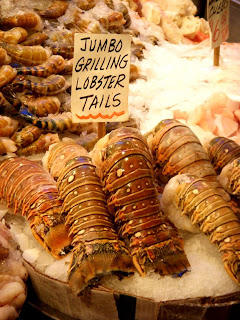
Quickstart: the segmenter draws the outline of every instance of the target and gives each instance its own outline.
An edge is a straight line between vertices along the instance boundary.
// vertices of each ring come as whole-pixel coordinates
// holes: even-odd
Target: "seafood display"
[[[121,294],[141,296],[138,290],[122,291],[110,283],[134,284],[137,288],[149,280],[151,290],[168,292],[160,285],[169,279],[176,288],[177,296],[171,296],[170,300],[178,299],[192,273],[195,278],[196,266],[186,242],[195,237],[197,251],[205,241],[216,250],[223,272],[219,277],[226,275],[230,289],[226,293],[239,292],[240,274],[240,221],[238,216],[240,191],[240,148],[233,140],[237,141],[240,130],[240,106],[236,92],[229,96],[230,81],[226,90],[221,85],[226,74],[230,80],[234,67],[231,63],[223,63],[216,72],[209,63],[209,27],[207,21],[196,17],[196,7],[192,1],[118,0],[5,0],[0,6],[0,202],[7,207],[6,217],[0,216],[0,288],[7,287],[10,282],[16,283],[10,303],[0,304],[0,316],[5,313],[16,319],[26,296],[26,273],[21,259],[14,265],[8,264],[12,251],[2,243],[1,230],[3,224],[16,231],[8,221],[24,221],[43,251],[31,247],[30,251],[24,242],[26,228],[17,237],[25,262],[37,269],[32,253],[45,263],[64,262],[66,275],[57,278],[50,267],[40,271],[66,285],[86,308],[90,308],[97,292],[111,292],[118,305]],[[105,127],[107,134],[97,142],[97,123],[73,123],[71,109],[72,78],[74,51],[74,39],[76,33],[99,34],[124,34],[131,35],[129,89],[129,122],[108,122]],[[207,139],[206,149],[197,133],[205,130],[213,140]],[[174,222],[184,217],[189,225],[185,228]],[[223,61],[228,54],[224,44],[221,51]],[[180,68],[176,56],[184,62],[184,67]],[[190,70],[200,76],[195,82]],[[232,81],[236,84],[240,83],[235,75]],[[210,278],[207,264],[205,278]],[[193,90],[188,89],[192,80]],[[148,299],[150,290],[144,296]]]
[[[192,224],[199,226],[200,230],[208,236],[211,242],[217,245],[219,250],[222,254],[222,259],[225,267],[229,275],[238,283],[240,283],[240,221],[229,205],[211,184],[208,180],[193,175],[185,174],[174,176],[171,180],[170,180],[163,193],[163,201],[167,210],[169,203],[174,203],[176,209],[180,209],[180,214],[188,216],[191,220]]]
[[[21,109],[20,113],[11,115],[17,119],[19,124],[15,131],[20,132],[30,122],[43,130],[42,134],[45,135],[49,132],[60,132],[68,130],[71,126],[71,132],[81,133],[87,126],[72,125],[69,105],[65,110],[66,105],[57,97],[62,94],[66,96],[65,100],[71,89],[71,80],[67,82],[68,76],[71,76],[73,65],[74,43],[74,34],[79,32],[94,33],[117,33],[130,34],[132,38],[130,80],[131,84],[140,78],[146,82],[147,78],[141,71],[139,62],[143,57],[143,51],[146,47],[146,42],[155,45],[166,39],[161,26],[141,18],[140,1],[137,5],[131,1],[124,3],[120,1],[76,1],[57,1],[47,0],[42,4],[35,2],[17,2],[9,0],[1,6],[0,23],[0,81],[0,90],[7,102],[17,111]],[[29,148],[40,154],[44,149],[37,149],[42,143],[37,143]],[[3,112],[10,116],[10,108],[6,107]],[[194,15],[194,7],[187,14]],[[21,146],[15,145],[16,150]],[[19,115],[23,119],[19,122]],[[23,154],[20,150],[17,154]],[[49,98],[54,95],[54,99]],[[31,99],[25,98],[31,96]]]
[[[137,129],[123,127],[113,131],[99,141],[93,149],[93,161],[99,168],[99,174],[103,185],[103,189],[107,196],[107,201],[109,210],[114,216],[114,220],[117,225],[119,235],[129,243],[130,249],[134,264],[140,275],[144,276],[148,271],[152,269],[162,275],[167,275],[172,274],[181,275],[188,270],[189,264],[183,249],[183,242],[181,237],[174,225],[164,216],[161,210],[153,170],[152,158],[146,141]]]
[[[107,201],[102,189],[101,183],[94,166],[86,150],[75,143],[61,142],[59,144],[53,145],[50,151],[47,167],[53,172],[55,179],[58,175],[57,183],[60,196],[63,201],[62,211],[67,213],[66,225],[69,225],[69,236],[73,237],[72,245],[73,247],[73,254],[68,273],[69,284],[73,292],[80,294],[87,286],[96,286],[100,278],[105,275],[115,273],[120,277],[127,276],[135,271],[130,254],[124,242],[119,239],[110,214],[107,209]]]
[[[28,275],[27,271],[23,264],[23,260],[21,256],[21,252],[17,248],[17,244],[13,239],[11,235],[10,230],[0,221],[0,289],[0,313],[1,319],[17,319],[23,304],[24,304],[27,294],[27,289],[26,282]]]
[[[19,157],[13,157],[2,162],[0,166],[0,194],[1,202],[5,202],[7,206],[13,210],[15,214],[20,214],[28,219],[34,236],[44,248],[50,252],[55,257],[59,259],[65,255],[70,249],[71,240],[68,236],[68,230],[65,226],[65,215],[62,211],[62,202],[59,198],[56,182],[53,179],[40,165],[33,161]]]

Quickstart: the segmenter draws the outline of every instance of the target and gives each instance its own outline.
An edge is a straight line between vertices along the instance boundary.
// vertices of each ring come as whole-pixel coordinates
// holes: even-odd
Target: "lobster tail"
[[[188,126],[174,119],[168,119],[160,122],[154,129],[151,136],[149,135],[148,139],[153,155],[155,167],[159,178],[160,183],[162,179],[167,182],[170,178],[178,174],[191,174],[199,177],[203,177],[208,180],[213,188],[217,188],[218,192],[225,197],[228,201],[230,198],[218,181],[216,173],[209,159],[207,152],[205,151],[198,138]]]
[[[140,275],[144,276],[148,270],[152,269],[162,275],[176,274],[180,275],[188,269],[189,263],[184,252],[182,239],[174,225],[165,217],[161,211],[159,199],[154,177],[152,158],[148,148],[147,142],[137,129],[127,127],[123,127],[113,131],[108,135],[108,139],[105,137],[98,142],[93,153],[93,158],[96,164],[98,163],[100,174],[104,188],[103,188],[108,198],[108,206],[110,211],[115,217],[115,221],[118,226],[118,233],[129,245],[134,264]],[[99,160],[99,151],[101,155]]]
[[[166,188],[163,194],[163,201],[171,195],[173,199],[167,200],[173,202],[176,208],[181,209],[181,214],[188,216],[193,224],[198,225],[202,232],[209,237],[210,241],[216,245],[222,254],[222,260],[227,271],[234,280],[240,283],[240,222],[230,205],[217,191],[217,190],[211,187],[211,183],[205,179],[190,175],[179,175],[171,179],[172,187],[175,186],[174,192],[170,194],[168,193]]]
[[[69,227],[69,236],[73,237],[72,243],[73,249],[73,254],[68,274],[69,282],[71,289],[74,293],[79,294],[85,289],[89,287],[96,286],[104,275],[115,274],[121,277],[131,274],[135,271],[129,251],[124,243],[119,238],[114,228],[112,217],[107,209],[107,202],[106,197],[102,190],[102,186],[99,178],[88,154],[84,148],[74,143],[60,142],[51,148],[46,166],[56,179],[60,196],[63,200],[63,205],[62,210],[67,212],[67,216],[66,223]],[[70,154],[74,157],[70,159]]]
[[[132,259],[130,259],[129,254],[124,243],[120,241],[106,241],[105,243],[101,240],[94,240],[88,243],[80,242],[73,248],[73,254],[68,273],[68,279],[72,292],[79,294],[87,287],[92,287],[98,285],[101,277],[105,275],[114,274],[118,275],[119,277],[128,276],[133,270]]]
[[[210,141],[210,145],[208,149],[208,152],[209,158],[215,169],[217,173],[220,173],[224,166],[236,159],[240,157],[240,147],[237,143],[230,139],[223,137],[216,137]]]
[[[19,213],[27,218],[29,221],[32,232],[34,236],[39,242],[43,246],[56,258],[60,258],[70,251],[71,238],[68,235],[68,229],[65,225],[65,215],[61,213],[62,202],[59,198],[56,184],[52,177],[39,165],[35,162],[24,158],[17,157],[4,160],[0,166],[0,197],[2,201],[5,201],[8,207],[13,208],[15,214]]]

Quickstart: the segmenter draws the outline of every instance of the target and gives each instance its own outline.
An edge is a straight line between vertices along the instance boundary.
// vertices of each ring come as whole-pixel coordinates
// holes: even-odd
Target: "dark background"
[[[229,37],[228,42],[240,42],[240,0],[231,0],[230,3],[230,11],[229,30]],[[207,0],[191,0],[194,2],[198,9],[197,15],[206,19],[206,8]]]

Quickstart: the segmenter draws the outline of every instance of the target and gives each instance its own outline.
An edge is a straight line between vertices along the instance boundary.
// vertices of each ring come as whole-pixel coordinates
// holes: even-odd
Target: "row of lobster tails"
[[[73,142],[60,142],[51,147],[47,159],[45,160],[45,165],[57,181],[59,194],[63,202],[62,211],[67,213],[66,224],[69,228],[69,235],[73,238],[72,242],[73,252],[68,273],[68,278],[70,286],[73,292],[79,294],[89,287],[96,286],[104,275],[115,274],[121,277],[132,274],[135,270],[132,261],[128,248],[119,238],[115,230],[112,217],[107,208],[107,200],[102,188],[100,179],[96,173],[96,168],[92,163],[88,153],[84,148]]]
[[[181,216],[187,216],[193,225],[199,227],[202,232],[208,236],[211,242],[216,244],[222,254],[224,265],[227,271],[238,284],[240,280],[240,224],[238,203],[229,194],[237,195],[239,191],[238,185],[240,181],[239,166],[240,160],[238,157],[240,147],[235,143],[229,139],[217,137],[212,140],[207,152],[203,147],[197,137],[188,126],[176,120],[168,119],[160,122],[147,136],[148,142],[152,151],[158,181],[160,184],[164,182],[169,181],[164,188],[162,199],[162,203],[165,213],[170,217],[173,210],[177,210]],[[222,169],[222,176],[218,180],[216,169]],[[231,167],[223,167],[229,162]]]
[[[111,132],[108,136],[101,139],[96,145],[93,150],[93,160],[98,168],[105,193],[108,199],[108,206],[110,211],[113,215],[117,224],[119,236],[123,238],[129,245],[134,264],[139,273],[143,276],[150,270],[154,270],[162,275],[181,275],[189,269],[189,263],[183,249],[183,242],[181,237],[174,225],[163,215],[158,197],[158,193],[153,171],[152,157],[145,139],[138,129],[122,127]]]

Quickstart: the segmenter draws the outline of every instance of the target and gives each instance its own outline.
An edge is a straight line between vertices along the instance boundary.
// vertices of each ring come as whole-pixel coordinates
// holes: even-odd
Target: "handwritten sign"
[[[88,34],[76,33],[74,41],[74,60],[72,82],[71,105],[71,109],[73,117],[73,122],[90,122],[94,121],[99,122],[124,121],[128,120],[128,93],[130,65],[130,50],[131,38],[129,35],[111,34]]]
[[[230,0],[208,0],[207,11],[207,17],[211,31],[211,45],[212,49],[216,48],[216,47],[220,46],[220,44],[228,39],[229,33],[229,16]]]

